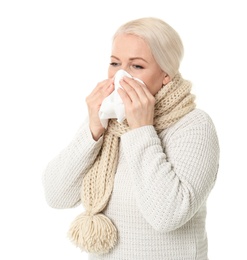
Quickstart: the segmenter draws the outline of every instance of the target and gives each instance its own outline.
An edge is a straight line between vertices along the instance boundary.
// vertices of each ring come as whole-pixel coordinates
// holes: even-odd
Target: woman
[[[162,259],[171,260],[207,260],[207,239],[205,227],[206,209],[206,201],[215,183],[219,160],[219,146],[216,132],[213,122],[207,113],[195,107],[194,96],[190,92],[192,84],[181,76],[179,68],[183,53],[183,47],[180,37],[174,29],[162,20],[155,18],[143,18],[128,22],[119,28],[113,38],[111,58],[107,79],[99,83],[86,99],[88,110],[88,119],[82,126],[68,147],[49,163],[43,175],[43,182],[47,201],[50,206],[56,208],[67,208],[76,206],[82,203],[85,211],[73,221],[68,233],[71,240],[84,251],[88,252],[90,259],[158,260]],[[132,76],[120,79],[121,87],[116,90],[124,106],[125,120],[109,119],[107,127],[103,126],[99,113],[103,101],[114,92],[114,76],[118,70],[123,70]]]

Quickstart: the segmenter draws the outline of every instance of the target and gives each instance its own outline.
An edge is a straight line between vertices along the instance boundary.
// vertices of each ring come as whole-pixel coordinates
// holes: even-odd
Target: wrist
[[[90,130],[93,138],[95,141],[98,141],[103,134],[104,134],[105,130],[103,127],[99,128],[95,128],[90,126]]]

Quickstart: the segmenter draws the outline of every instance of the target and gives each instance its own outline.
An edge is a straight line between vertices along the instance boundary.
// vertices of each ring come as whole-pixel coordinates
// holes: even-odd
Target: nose
[[[123,66],[122,64],[121,69],[122,69],[128,73],[131,74],[130,71],[130,69],[127,65]]]

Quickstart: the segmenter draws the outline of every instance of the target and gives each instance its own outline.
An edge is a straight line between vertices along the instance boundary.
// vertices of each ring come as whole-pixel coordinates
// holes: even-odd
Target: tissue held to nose
[[[133,78],[129,73],[121,69],[121,70],[117,71],[114,77],[114,82],[115,88],[113,92],[107,97],[104,99],[101,105],[99,112],[99,117],[104,128],[107,128],[108,124],[108,120],[112,118],[116,118],[119,123],[123,122],[125,118],[125,112],[124,105],[121,98],[118,93],[118,88],[121,88],[120,81],[124,76],[128,77]],[[140,79],[134,78],[137,80],[144,84]]]

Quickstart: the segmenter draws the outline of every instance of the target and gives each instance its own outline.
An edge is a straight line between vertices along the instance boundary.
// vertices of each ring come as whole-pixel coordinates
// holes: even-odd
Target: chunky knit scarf
[[[87,173],[83,179],[81,191],[81,199],[86,211],[78,216],[71,225],[68,234],[73,243],[84,251],[98,254],[107,253],[116,245],[118,236],[116,227],[112,222],[103,212],[108,202],[112,192],[114,183],[114,177],[116,172],[118,161],[119,137],[128,131],[129,127],[126,120],[120,125],[116,120],[110,119],[107,130],[104,135],[103,144],[101,149],[92,167]],[[163,86],[155,96],[156,101],[155,105],[154,120],[154,126],[158,134],[159,133],[176,122],[185,115],[195,108],[194,98],[196,97],[190,93],[191,87],[191,83],[183,79],[179,73],[168,84]]]

